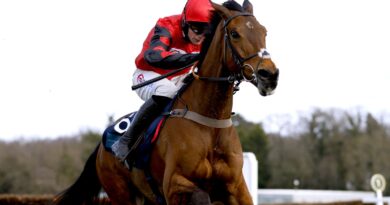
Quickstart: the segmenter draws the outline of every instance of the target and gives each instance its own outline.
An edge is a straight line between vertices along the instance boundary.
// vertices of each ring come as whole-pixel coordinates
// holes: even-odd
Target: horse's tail
[[[96,168],[96,162],[98,150],[100,144],[98,144],[93,153],[89,157],[86,163],[82,172],[76,182],[67,189],[62,192],[56,196],[53,201],[52,205],[73,205],[92,204],[98,201],[98,196],[101,189],[101,184],[98,178]]]

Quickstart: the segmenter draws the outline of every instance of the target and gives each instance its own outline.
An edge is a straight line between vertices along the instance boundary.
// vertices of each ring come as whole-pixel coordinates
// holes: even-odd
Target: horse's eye
[[[240,35],[235,31],[231,31],[230,33],[231,37],[236,39],[240,37]]]

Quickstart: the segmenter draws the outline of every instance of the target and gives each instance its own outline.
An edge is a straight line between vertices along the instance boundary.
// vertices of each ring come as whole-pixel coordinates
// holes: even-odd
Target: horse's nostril
[[[269,78],[271,74],[270,72],[264,69],[260,69],[258,72],[259,76],[263,78]]]

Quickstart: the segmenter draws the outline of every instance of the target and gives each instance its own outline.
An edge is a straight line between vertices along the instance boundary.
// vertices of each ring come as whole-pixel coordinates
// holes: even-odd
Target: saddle
[[[167,116],[162,114],[153,121],[140,138],[141,140],[138,145],[136,145],[134,153],[134,160],[135,158],[134,166],[137,168],[144,169],[149,161],[151,151],[153,143],[155,142],[164,123]],[[114,144],[126,131],[130,126],[133,119],[137,112],[132,112],[122,117],[114,123],[106,128],[103,134],[103,138],[102,140],[105,150],[110,152],[114,154],[111,148],[112,144]]]
[[[183,81],[184,85],[180,88],[178,92],[172,100],[165,108],[160,116],[155,119],[146,130],[140,137],[141,141],[135,145],[134,156],[135,161],[134,165],[136,168],[145,169],[148,164],[153,144],[159,136],[159,133],[164,124],[165,120],[172,114],[171,112],[173,105],[175,101],[186,89],[191,83],[194,79],[192,75],[188,75]],[[114,154],[111,148],[112,144],[116,142],[126,131],[130,127],[131,123],[137,112],[132,112],[120,118],[115,122],[111,125],[105,129],[102,140],[105,150],[110,152]]]

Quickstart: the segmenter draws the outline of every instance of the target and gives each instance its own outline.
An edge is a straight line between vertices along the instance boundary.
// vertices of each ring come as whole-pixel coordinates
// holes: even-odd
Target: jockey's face
[[[188,31],[188,37],[192,44],[199,45],[204,41],[205,37],[206,28],[204,27],[203,27],[192,25],[190,23]]]
[[[199,45],[203,42],[205,38],[204,34],[197,35],[196,33],[195,33],[190,29],[189,28],[188,37],[192,44]]]

